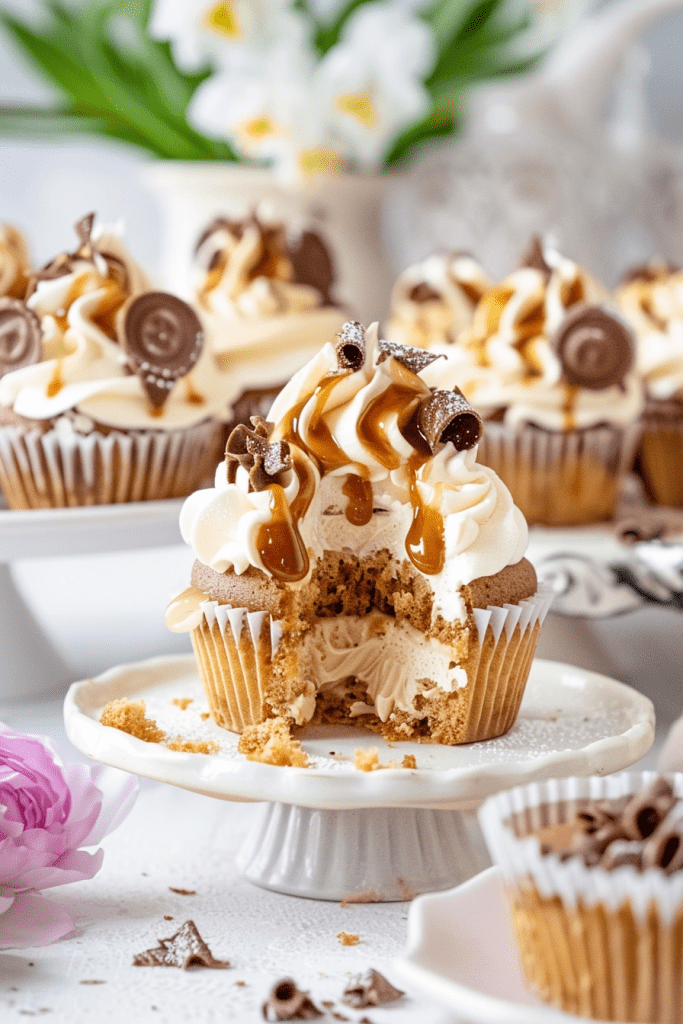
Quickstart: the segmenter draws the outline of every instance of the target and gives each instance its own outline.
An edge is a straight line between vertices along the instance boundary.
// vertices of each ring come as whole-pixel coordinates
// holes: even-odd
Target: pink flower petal
[[[69,915],[60,907],[36,892],[18,893],[10,908],[0,915],[0,949],[22,948],[49,944],[70,934],[75,930],[75,924]]]

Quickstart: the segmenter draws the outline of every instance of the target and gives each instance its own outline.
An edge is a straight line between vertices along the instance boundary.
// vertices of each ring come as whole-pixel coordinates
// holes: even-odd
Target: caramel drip
[[[413,510],[412,522],[406,538],[406,550],[410,559],[418,570],[428,575],[435,575],[442,571],[445,563],[445,544],[443,519],[438,509],[424,504],[417,486],[417,471],[425,460],[419,456],[412,456],[409,462],[410,480],[410,493]]]
[[[393,414],[398,413],[398,429],[406,427],[422,397],[408,378],[415,376],[404,370],[406,377],[403,383],[394,381],[385,391],[370,402],[359,419],[357,428],[359,437],[365,448],[385,469],[396,470],[401,464],[401,457],[389,441],[388,430]]]
[[[185,399],[189,404],[200,405],[205,404],[205,398],[202,394],[195,390],[190,376],[189,375],[184,378],[185,390]]]
[[[583,281],[579,274],[573,280],[562,284],[560,297],[564,307],[569,308],[573,305],[584,300],[585,296],[585,291]]]
[[[87,275],[82,274],[76,277],[69,288],[62,307],[54,315],[55,320],[62,334],[68,329],[68,316],[69,310],[72,304],[85,293],[85,288]]]
[[[53,398],[59,393],[64,386],[65,382],[62,375],[62,359],[55,360],[56,361],[52,376],[46,387],[46,397]]]
[[[264,567],[276,580],[289,583],[300,581],[307,575],[309,567],[309,558],[295,522],[288,507],[284,491],[281,485],[274,483],[271,487],[273,517],[260,527],[257,538],[257,544]]]
[[[348,474],[341,491],[349,500],[345,510],[346,519],[353,525],[358,526],[366,525],[372,520],[374,502],[371,482],[355,474]]]
[[[206,593],[198,588],[191,586],[185,590],[167,605],[164,619],[165,625],[170,630],[176,632],[186,632],[186,622],[199,611],[201,603],[208,600]]]
[[[148,406],[148,410],[150,417],[157,419],[163,417],[164,413],[164,406],[160,406],[158,407],[154,406],[150,403]]]
[[[300,400],[284,418],[274,432],[273,440],[281,439],[290,442],[307,451],[317,460],[323,473],[349,465],[349,458],[333,437],[322,417],[325,404],[334,387],[352,371],[345,373],[337,373],[329,374],[318,384],[313,393]],[[311,399],[315,398],[315,406],[307,428],[307,439],[305,443],[299,432],[299,419],[304,408]]]
[[[123,289],[118,281],[112,278],[103,283],[105,293],[100,300],[97,310],[92,315],[92,320],[112,341],[117,339],[116,318],[119,311],[128,298],[128,293]]]
[[[227,263],[227,254],[224,252],[218,252],[215,257],[215,263],[208,269],[205,281],[199,289],[197,295],[199,304],[205,308],[209,307],[208,297],[211,292],[216,289],[224,273]]]
[[[567,431],[576,429],[575,408],[579,388],[575,385],[564,384],[564,400],[562,408],[563,418],[563,429]]]

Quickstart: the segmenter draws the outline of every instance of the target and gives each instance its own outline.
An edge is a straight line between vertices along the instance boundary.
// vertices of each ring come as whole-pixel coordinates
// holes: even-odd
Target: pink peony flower
[[[80,764],[64,766],[49,739],[17,733],[0,723],[0,949],[48,944],[74,932],[74,922],[64,910],[37,891],[93,877],[101,866],[105,851],[88,852],[80,847],[95,845],[122,821],[131,808],[137,793],[137,778],[105,767]]]

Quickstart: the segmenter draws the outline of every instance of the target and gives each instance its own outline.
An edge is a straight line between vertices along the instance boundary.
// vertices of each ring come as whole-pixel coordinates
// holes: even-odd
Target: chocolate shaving
[[[571,309],[556,332],[552,343],[562,365],[564,379],[567,384],[594,390],[600,390],[622,383],[633,365],[635,358],[635,344],[632,331],[619,317],[599,306],[579,304]]]
[[[331,290],[335,279],[335,273],[334,266],[330,252],[319,234],[309,230],[304,230],[294,243],[290,244],[288,254],[292,265],[295,282],[311,286],[321,293],[324,304],[332,304]]]
[[[403,996],[404,992],[396,988],[379,972],[372,968],[352,980],[345,989],[341,998],[343,1003],[355,1009],[359,1009],[378,1005],[396,1000]]]
[[[176,967],[186,970],[195,966],[202,966],[210,968],[226,968],[230,966],[229,962],[216,959],[199,933],[193,921],[188,919],[172,937],[159,940],[160,945],[136,955],[133,960],[133,966],[159,966]]]
[[[240,424],[231,431],[226,447],[227,477],[229,483],[235,483],[238,467],[242,467],[249,471],[250,490],[260,491],[279,481],[280,475],[293,467],[289,445],[284,441],[269,443],[268,439],[273,429],[274,425],[257,416],[252,416],[251,421],[254,429],[250,430],[246,425]]]
[[[0,299],[0,377],[6,373],[40,361],[42,350],[42,331],[40,318],[20,300],[5,297]]]
[[[365,329],[358,321],[347,321],[337,336],[336,351],[339,370],[350,369],[357,372],[364,364],[366,354],[365,335]]]
[[[482,419],[457,388],[452,391],[435,390],[420,405],[417,416],[418,429],[427,441],[434,456],[450,441],[458,451],[471,449],[478,443],[482,432]]]
[[[441,301],[443,296],[426,281],[422,281],[412,287],[408,294],[408,299],[418,304],[421,304],[432,301]]]
[[[187,375],[199,358],[204,338],[202,326],[192,307],[176,296],[164,292],[150,291],[131,299],[124,312],[121,333],[121,340],[133,369],[138,375],[153,406],[159,408],[164,404],[177,379]]]
[[[312,1001],[306,992],[300,991],[292,978],[285,978],[274,984],[268,999],[262,1006],[262,1014],[265,1020],[271,1021],[304,1020],[317,1018],[323,1016],[322,1012]]]
[[[621,281],[621,286],[637,281],[641,281],[645,283],[652,282],[678,272],[681,268],[669,260],[661,259],[654,259],[636,266],[628,270],[624,275]]]
[[[445,358],[445,354],[437,354],[418,348],[380,339],[378,343],[380,354],[377,359],[378,365],[391,356],[411,372],[417,374],[427,366],[439,358]]]
[[[91,212],[79,220],[75,225],[75,231],[83,248],[91,248],[91,235],[95,217],[95,213]]]
[[[538,235],[534,235],[527,249],[520,260],[519,268],[530,268],[540,271],[544,276],[547,282],[552,273],[552,267],[547,263],[542,239]]]

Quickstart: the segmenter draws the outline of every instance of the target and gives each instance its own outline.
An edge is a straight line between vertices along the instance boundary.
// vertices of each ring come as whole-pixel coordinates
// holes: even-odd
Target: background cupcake
[[[8,224],[0,223],[0,297],[24,299],[28,288],[30,273],[30,260],[28,246],[22,234],[15,228]]]
[[[637,368],[645,387],[646,403],[643,415],[643,431],[638,454],[638,466],[649,496],[661,504],[683,507],[683,272],[662,261],[653,261],[647,265],[633,270],[617,292],[616,299],[624,317],[634,329],[637,343]]]
[[[204,345],[201,324],[190,306],[174,296],[153,291],[147,276],[128,254],[117,232],[92,232],[93,219],[91,215],[77,224],[80,246],[74,253],[64,253],[33,275],[32,291],[25,304],[15,299],[0,299],[0,336],[3,340],[0,388],[0,485],[11,508],[44,508],[175,497],[187,494],[211,473],[220,447],[227,411],[223,386],[211,352]]]
[[[646,771],[601,778],[553,780],[519,787],[486,800],[479,816],[492,859],[501,869],[510,901],[511,913],[526,982],[537,996],[570,1013],[601,1020],[677,1024],[683,1017],[683,775],[664,779]]]
[[[196,302],[206,329],[209,344],[229,382],[234,421],[249,423],[249,415],[265,415],[275,397],[287,381],[346,320],[333,298],[335,273],[333,257],[319,233],[266,221],[254,215],[240,222],[219,218],[207,227],[198,241],[194,261],[194,285]]]
[[[196,554],[191,587],[168,608],[167,624],[177,631],[190,631],[214,719],[233,732],[278,716],[299,725],[315,720],[356,722],[395,740],[414,739],[453,744],[504,734],[515,722],[549,596],[537,592],[536,574],[524,556],[528,530],[506,487],[491,470],[475,462],[481,422],[459,392],[431,391],[417,373],[430,354],[380,341],[374,324],[366,336],[361,324],[351,323],[292,379],[271,408],[270,422],[254,419],[253,428],[237,427],[228,443],[226,462],[217,469],[215,486],[188,497],[181,515],[181,532]]]
[[[612,516],[623,475],[632,464],[643,400],[641,384],[635,369],[635,347],[631,330],[606,304],[606,291],[584,270],[549,247],[536,243],[527,255],[524,265],[484,295],[475,311],[472,325],[448,351],[446,359],[431,364],[421,374],[429,384],[443,387],[454,381],[487,422],[478,457],[502,476],[530,524],[561,526],[593,523]]]

